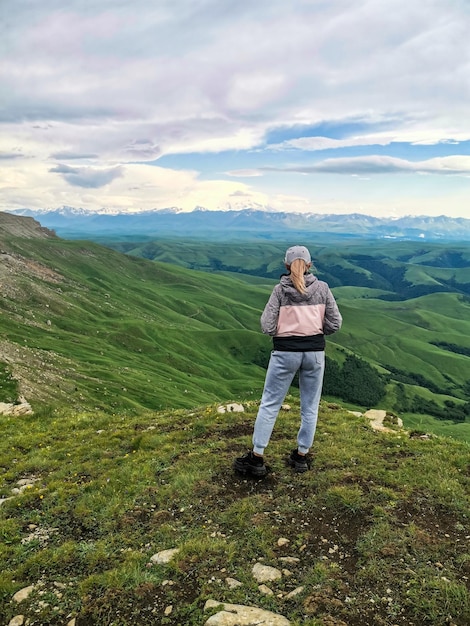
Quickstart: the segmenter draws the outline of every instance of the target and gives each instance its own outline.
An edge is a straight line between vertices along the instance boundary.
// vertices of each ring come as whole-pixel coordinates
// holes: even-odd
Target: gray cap
[[[294,260],[299,259],[304,260],[307,264],[311,263],[311,256],[309,251],[305,246],[293,246],[289,248],[286,252],[285,257],[285,263],[290,266]]]

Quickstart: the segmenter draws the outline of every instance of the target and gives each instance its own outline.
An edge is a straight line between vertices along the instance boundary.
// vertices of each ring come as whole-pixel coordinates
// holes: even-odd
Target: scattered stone
[[[258,583],[263,583],[273,581],[282,578],[282,573],[277,569],[273,567],[264,565],[260,563],[257,563],[253,566],[252,573],[254,577]]]
[[[34,585],[30,585],[18,591],[14,594],[12,599],[18,603],[23,601],[23,600],[27,599],[34,589]]]
[[[26,618],[22,615],[18,615],[14,617],[9,621],[8,626],[23,626],[25,619]]]
[[[288,404],[282,404],[281,406],[281,410],[288,411],[292,410],[291,409],[291,406]]]
[[[217,412],[222,414],[228,412],[244,412],[244,406],[241,404],[235,403],[231,403],[233,404],[222,405],[217,408]]]
[[[281,615],[255,607],[241,605],[229,604],[209,599],[205,605],[204,610],[221,606],[224,608],[211,617],[205,622],[205,626],[252,626],[255,624],[258,626],[290,626],[290,621]]]
[[[151,562],[155,564],[166,564],[170,562],[173,558],[180,550],[177,548],[173,548],[171,549],[163,550],[153,555],[150,559]]]
[[[292,572],[290,570],[286,569],[282,569],[282,574],[287,577],[291,576],[292,574]]]
[[[173,609],[173,605],[170,605],[166,607],[164,613],[165,616],[169,616],[172,613]]]
[[[53,582],[53,585],[58,589],[62,589],[60,590],[66,589],[67,585],[65,583],[59,582]]]
[[[27,489],[32,487],[39,479],[37,478],[31,477],[33,478],[27,478],[18,480],[16,484],[19,486],[13,488],[11,491],[14,495],[18,495],[22,493]]]
[[[279,538],[277,542],[277,545],[280,547],[282,547],[289,544],[290,542],[290,540],[286,538]]]
[[[228,576],[225,580],[226,583],[230,589],[233,589],[238,587],[243,586],[243,583],[233,578],[229,577]]]
[[[258,586],[259,591],[265,595],[273,595],[273,591],[267,586],[263,584]]]
[[[279,560],[280,561],[286,564],[290,564],[292,565],[296,564],[300,562],[300,559],[296,557],[286,556],[284,557],[280,557]]]
[[[363,413],[362,413],[358,411],[354,411],[351,410],[347,411],[348,413],[353,415],[357,417],[362,417]]]
[[[42,528],[36,527],[28,536],[21,539],[21,544],[26,545],[33,541],[38,541],[38,544],[42,547],[46,546],[50,538],[53,534],[58,532],[59,528]]]
[[[76,618],[72,618],[67,624],[67,626],[76,626]]]
[[[289,593],[284,597],[287,599],[291,599],[302,593],[304,591],[304,587],[303,586],[299,586],[301,587],[298,587]]]

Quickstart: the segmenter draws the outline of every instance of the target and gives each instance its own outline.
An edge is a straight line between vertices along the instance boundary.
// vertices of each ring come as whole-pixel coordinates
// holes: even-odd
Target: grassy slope
[[[450,377],[456,386],[460,386],[468,379],[469,373],[466,369],[468,358],[436,347],[430,342],[438,340],[470,347],[469,325],[470,315],[470,303],[462,302],[456,294],[434,294],[401,302],[388,302],[380,300],[348,300],[342,297],[341,287],[338,291],[338,301],[345,316],[349,323],[337,338],[338,342],[369,359],[384,366],[388,364],[406,370],[419,372],[443,389],[453,387],[447,378]]]
[[[77,626],[202,625],[207,618],[202,609],[208,598],[263,607],[289,617],[293,626],[339,625],[358,626],[469,624],[470,612],[468,529],[470,521],[468,445],[435,437],[429,440],[411,439],[406,433],[375,434],[364,420],[323,402],[321,407],[313,470],[297,476],[282,461],[295,442],[299,405],[291,396],[292,411],[280,415],[267,455],[271,471],[263,482],[254,482],[233,474],[231,461],[248,447],[257,403],[245,403],[247,412],[218,414],[214,406],[116,416],[106,412],[44,411],[28,418],[3,420],[0,447],[2,483],[0,497],[8,497],[20,479],[34,479],[31,486],[4,503],[0,510],[1,557],[0,592],[0,622],[5,625],[18,612],[26,616],[29,626],[57,626],[77,616]],[[270,585],[275,595],[262,595],[250,572],[257,561],[293,572]],[[174,546],[181,550],[169,565],[150,565],[151,555]],[[17,589],[34,584],[33,594],[19,606],[10,600]],[[231,590],[225,580],[231,576],[243,584]],[[279,558],[289,556],[300,560],[287,566]],[[301,586],[299,594],[289,600],[285,595]],[[290,540],[283,548],[277,544],[281,537]]]
[[[390,366],[421,376],[440,388],[442,394],[429,394],[428,390],[413,385],[405,387],[410,395],[418,394],[442,404],[447,400],[462,402],[468,401],[465,383],[470,379],[469,358],[432,345],[435,340],[470,348],[470,316],[468,295],[470,283],[470,248],[463,244],[448,245],[405,242],[351,242],[326,245],[305,241],[310,246],[319,277],[328,280],[333,286],[344,317],[343,330],[330,339],[329,354],[341,359],[341,355],[336,348],[343,347],[356,353],[384,371]],[[238,272],[248,272],[245,280],[253,280],[252,272],[275,279],[282,271],[282,255],[286,245],[278,242],[255,244],[251,243],[232,245],[192,241],[162,241],[152,242],[120,242],[113,245],[126,252],[207,270],[211,268],[232,268],[224,274],[234,276]],[[407,424],[420,423],[436,432],[445,433],[464,440],[470,440],[470,423],[458,424],[404,415]],[[395,395],[392,388],[384,404],[391,410]],[[398,296],[398,301],[386,300]]]
[[[71,402],[113,407],[144,406],[155,408],[166,406],[192,406],[201,402],[228,399],[254,391],[259,393],[265,371],[251,363],[259,350],[269,350],[269,340],[259,333],[259,312],[264,304],[265,294],[243,282],[202,273],[183,271],[179,268],[124,256],[91,243],[56,241],[18,241],[10,243],[10,248],[55,270],[62,279],[51,282],[46,279],[25,277],[22,295],[2,300],[1,337],[12,345],[20,344],[26,361],[35,367],[41,359],[46,365],[44,375],[58,363],[66,368],[65,381],[57,383],[63,396]],[[68,361],[68,367],[60,359]]]

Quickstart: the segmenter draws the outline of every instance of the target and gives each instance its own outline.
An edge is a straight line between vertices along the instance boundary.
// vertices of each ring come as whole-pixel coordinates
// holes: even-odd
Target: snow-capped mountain
[[[54,210],[19,209],[10,211],[15,214],[33,217],[46,227],[55,230],[59,236],[70,237],[106,236],[110,237],[128,235],[134,237],[142,236],[146,238],[167,235],[184,237],[237,238],[281,239],[333,235],[340,237],[351,237],[444,241],[470,241],[470,219],[443,216],[409,216],[397,218],[381,218],[360,214],[326,214],[279,212],[268,208],[246,207],[239,209],[209,210],[199,206],[189,213],[175,207],[142,211],[122,212],[105,209],[94,213],[81,208],[64,206]]]

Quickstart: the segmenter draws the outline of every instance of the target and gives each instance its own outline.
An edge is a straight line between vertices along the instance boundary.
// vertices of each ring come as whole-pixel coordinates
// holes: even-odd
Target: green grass
[[[23,392],[34,406],[67,404],[79,410],[93,408],[111,411],[189,407],[204,403],[227,401],[239,397],[259,397],[264,381],[264,369],[272,342],[259,331],[259,315],[282,268],[283,243],[235,245],[179,241],[150,243],[154,254],[179,266],[125,255],[90,242],[8,238],[1,242],[3,247],[29,263],[21,265],[0,304],[0,341],[5,360],[14,378],[3,391],[5,399]],[[398,393],[396,383],[404,378],[407,396],[429,397],[442,408],[447,400],[463,405],[468,401],[469,357],[434,345],[438,342],[470,349],[470,306],[468,297],[462,294],[468,276],[467,257],[460,248],[451,253],[440,244],[421,246],[414,244],[364,246],[357,244],[341,247],[311,246],[320,278],[330,279],[344,318],[343,329],[328,340],[328,355],[341,362],[345,351],[355,353],[389,377],[389,392],[380,407],[395,411]],[[406,293],[427,286],[427,277],[448,271],[449,259],[460,262],[456,276],[447,285],[453,292],[407,297]],[[421,284],[405,283],[401,274],[404,268],[426,272]],[[466,438],[468,421],[463,427],[451,425],[445,432]],[[429,430],[443,433],[443,425],[432,419],[427,422]],[[211,271],[186,269],[191,265]],[[383,298],[401,296],[399,301]]]
[[[283,460],[294,444],[300,404],[295,396],[287,397],[292,410],[281,412],[265,457],[271,471],[264,481],[250,481],[233,473],[230,465],[249,445],[258,402],[246,401],[244,413],[218,413],[215,405],[162,411],[134,410],[130,412],[47,410],[19,419],[2,418],[0,442],[0,498],[10,498],[0,506],[0,622],[4,624],[21,612],[32,626],[55,626],[77,616],[77,623],[106,626],[203,624],[209,615],[202,612],[206,599],[259,606],[287,616],[293,625],[327,626],[334,619],[363,626],[394,623],[442,625],[449,619],[458,626],[464,626],[470,619],[468,530],[470,518],[468,444],[436,436],[426,440],[410,438],[406,432],[384,434],[372,432],[366,420],[324,401],[321,406],[312,471],[296,476]],[[251,574],[251,567],[258,561],[292,572],[272,585],[274,596],[263,596]],[[180,551],[168,565],[151,564],[151,555],[174,546]],[[33,583],[33,594],[18,606],[11,599],[16,591]],[[31,478],[31,485],[15,496],[11,490],[23,479]],[[239,580],[243,586],[231,590],[225,581],[226,576]],[[301,585],[305,590],[289,601],[285,595]],[[295,565],[283,565],[280,556],[299,558]],[[278,547],[279,538],[289,538],[288,546]],[[173,612],[165,617],[165,609],[171,605]]]
[[[465,442],[470,442],[470,423],[468,422],[457,424],[450,420],[437,420],[427,415],[410,414],[406,413],[401,415],[404,423],[405,427],[411,430],[415,429],[424,433],[433,433],[445,437],[450,437]]]
[[[13,403],[17,401],[18,397],[18,381],[13,377],[10,366],[6,363],[0,363],[0,402],[7,403]]]
[[[20,297],[3,299],[0,311],[0,329],[19,371],[33,379],[34,395],[43,401],[117,409],[137,407],[157,408],[196,405],[202,402],[227,400],[240,394],[259,393],[263,383],[264,370],[254,362],[258,353],[269,351],[269,339],[260,334],[258,320],[265,296],[263,291],[238,280],[185,271],[175,267],[127,257],[90,243],[77,242],[16,240],[8,243],[16,253],[31,256],[44,267],[53,267],[58,275],[55,281],[23,275],[17,276],[16,285],[25,283]]]

